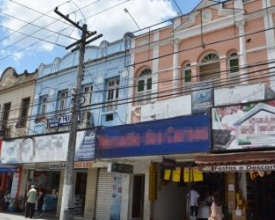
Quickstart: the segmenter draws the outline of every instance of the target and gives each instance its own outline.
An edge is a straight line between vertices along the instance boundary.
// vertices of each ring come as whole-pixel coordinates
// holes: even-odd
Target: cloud
[[[88,26],[88,30],[103,34],[101,40],[113,41],[123,37],[126,32],[138,30],[138,26],[144,28],[150,25],[155,24],[176,15],[171,3],[171,1],[163,0],[95,0],[91,1],[87,0],[38,0],[40,1],[26,0],[23,1],[15,0],[10,1],[6,0],[2,0],[1,11],[2,9],[1,20],[2,30],[5,34],[1,41],[1,49],[25,48],[33,45],[38,51],[43,50],[49,51],[54,49],[54,44],[59,44],[65,46],[80,38],[81,34],[79,30],[58,15],[54,11],[55,7],[58,7],[58,11],[65,15],[70,14],[69,18],[75,22],[80,21],[79,25],[86,23]],[[129,13],[125,13],[124,8],[128,9]],[[52,41],[52,47],[48,44]]]
[[[39,66],[40,63],[47,63],[52,62],[55,58],[64,56],[67,52],[64,48],[73,43],[81,37],[81,31],[63,18],[53,11],[57,6],[59,12],[65,15],[69,14],[69,18],[74,22],[79,22],[80,27],[86,22],[89,31],[97,31],[98,34],[103,34],[102,38],[90,44],[97,45],[104,40],[111,42],[122,38],[126,32],[134,32],[141,28],[145,28],[176,16],[176,11],[173,9],[171,1],[167,0],[41,0],[37,1],[31,0],[0,0],[0,47],[1,55],[0,60],[2,64],[1,66],[2,70],[11,65],[20,72],[26,69],[32,69],[30,72]],[[129,13],[124,12],[125,7]],[[60,55],[60,51],[65,52]],[[5,55],[3,57],[3,50]]]

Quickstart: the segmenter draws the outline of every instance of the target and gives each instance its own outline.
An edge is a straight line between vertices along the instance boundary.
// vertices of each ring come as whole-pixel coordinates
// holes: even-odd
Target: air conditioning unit
[[[85,111],[84,113],[83,111],[82,120],[82,124],[85,126],[92,126],[92,113],[89,111]]]

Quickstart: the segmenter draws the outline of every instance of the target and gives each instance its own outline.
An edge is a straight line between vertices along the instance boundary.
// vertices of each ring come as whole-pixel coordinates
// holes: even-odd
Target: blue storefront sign
[[[158,155],[186,153],[202,152],[209,151],[210,147],[209,132],[210,128],[209,117],[206,115],[194,115],[192,116],[180,117],[155,121],[112,127],[103,127],[98,130],[98,145],[96,149],[96,157],[99,158],[122,157],[135,156]]]

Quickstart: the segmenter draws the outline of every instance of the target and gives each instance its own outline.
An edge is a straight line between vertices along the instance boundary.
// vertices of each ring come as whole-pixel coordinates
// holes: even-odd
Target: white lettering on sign
[[[271,170],[275,170],[275,164],[258,164],[256,165],[230,165],[220,166],[216,166],[212,167],[214,168],[213,170],[218,172],[233,171],[256,171],[260,170],[264,171]]]

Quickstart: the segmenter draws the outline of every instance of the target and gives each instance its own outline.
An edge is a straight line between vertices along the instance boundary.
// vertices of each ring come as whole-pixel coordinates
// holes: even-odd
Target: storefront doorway
[[[185,182],[183,172],[184,168],[188,167],[191,165],[181,164],[176,164],[183,169],[181,169],[180,182],[173,181],[172,175],[169,180],[163,180],[163,176],[161,166],[159,166],[159,178],[157,188],[158,190],[157,195],[157,199],[154,203],[154,219],[160,220],[171,219],[189,219],[188,193],[193,185],[195,187],[200,195],[199,214],[201,219],[208,219],[209,215],[210,207],[211,203],[207,203],[205,200],[209,195],[211,196],[216,190],[220,193],[223,204],[224,211],[226,214],[225,198],[225,173],[202,173],[203,176],[202,181],[190,182]]]
[[[132,218],[135,219],[143,219],[144,193],[145,175],[134,175],[133,184],[133,191],[132,214]]]
[[[247,219],[250,220],[273,220],[275,215],[275,172],[273,171],[269,174],[265,173],[263,177],[258,176],[253,179],[252,181],[250,174],[248,173],[246,174],[247,184]]]
[[[87,184],[87,171],[83,170],[77,170],[76,173],[75,190],[74,204],[75,208],[75,215],[82,215],[84,214],[85,200]]]

